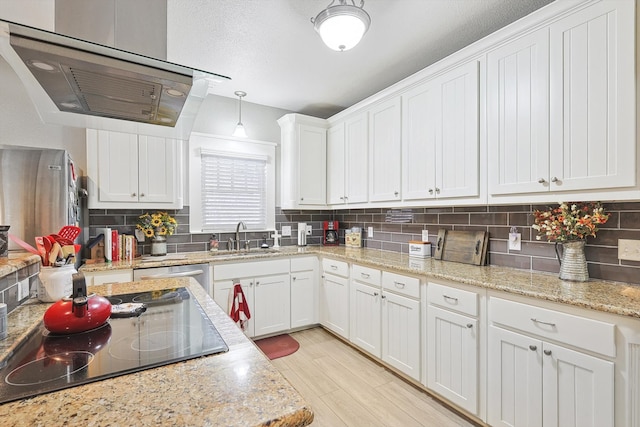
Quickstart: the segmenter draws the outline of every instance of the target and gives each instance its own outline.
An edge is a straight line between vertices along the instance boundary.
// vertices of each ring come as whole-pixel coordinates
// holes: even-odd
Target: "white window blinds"
[[[211,152],[202,150],[201,155],[201,187],[202,221],[203,230],[234,230],[238,222],[243,221],[249,229],[263,230],[267,228],[267,158],[258,156],[248,156],[241,154],[235,154]]]

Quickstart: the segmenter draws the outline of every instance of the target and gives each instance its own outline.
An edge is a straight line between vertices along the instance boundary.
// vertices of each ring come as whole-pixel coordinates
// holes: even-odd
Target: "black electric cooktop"
[[[202,308],[185,287],[135,294],[118,295],[108,298],[112,304],[143,303],[146,310],[131,317],[113,318],[99,328],[81,333],[66,335],[58,335],[48,332],[41,323],[16,350],[0,363],[0,403],[16,400],[185,360],[228,351],[228,347]]]

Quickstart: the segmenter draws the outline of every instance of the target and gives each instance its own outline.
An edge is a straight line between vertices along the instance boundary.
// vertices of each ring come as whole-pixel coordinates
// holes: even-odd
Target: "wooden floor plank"
[[[300,343],[300,349],[291,355],[271,361],[310,404],[316,414],[313,427],[354,426],[395,426],[470,427],[474,425],[442,405],[426,393],[409,384],[384,367],[321,328],[315,328],[290,334]]]

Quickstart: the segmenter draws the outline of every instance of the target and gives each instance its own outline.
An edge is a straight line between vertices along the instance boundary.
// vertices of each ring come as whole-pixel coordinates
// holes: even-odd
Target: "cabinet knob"
[[[131,194],[131,197],[137,197],[137,195],[135,192]]]
[[[256,286],[257,286],[261,283],[259,281],[256,281]]]
[[[345,198],[346,197],[342,196],[341,195],[340,200],[344,200]]]
[[[394,194],[395,197],[398,197],[399,193],[398,191],[395,191]]]
[[[550,350],[544,350],[543,353],[548,356],[552,354],[552,351]]]
[[[537,350],[537,346],[533,345],[529,345],[529,349],[533,351],[536,351]]]
[[[539,178],[537,182],[541,184],[547,183],[545,182],[547,181],[543,178]]]
[[[559,180],[558,178],[554,176],[554,177],[551,178],[551,182],[553,183],[557,183]]]
[[[435,190],[436,194],[440,194],[440,190],[441,192],[440,188],[437,188],[436,186]]]
[[[302,197],[301,196],[300,201],[304,201],[304,198]]]
[[[433,194],[434,190],[433,192],[433,189],[429,188],[431,189],[428,189],[429,194]]]
[[[374,298],[375,297],[379,295],[379,293],[375,292],[373,294]]]
[[[382,299],[386,299],[386,296],[384,295],[381,296]]]
[[[473,324],[469,323],[467,324],[466,325],[467,328],[472,328],[473,326]]]
[[[292,280],[295,281],[296,279],[295,275],[294,277],[293,275]]]
[[[348,200],[348,196],[344,196],[344,200]]]
[[[140,193],[140,197],[144,197],[146,195],[144,193]]]

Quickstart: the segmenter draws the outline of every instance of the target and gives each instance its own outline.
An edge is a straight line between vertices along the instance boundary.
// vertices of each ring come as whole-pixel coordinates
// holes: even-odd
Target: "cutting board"
[[[484,265],[486,262],[486,255],[488,243],[488,233],[484,231],[458,231],[439,229],[437,238],[434,258],[440,260],[457,262],[475,265]]]

